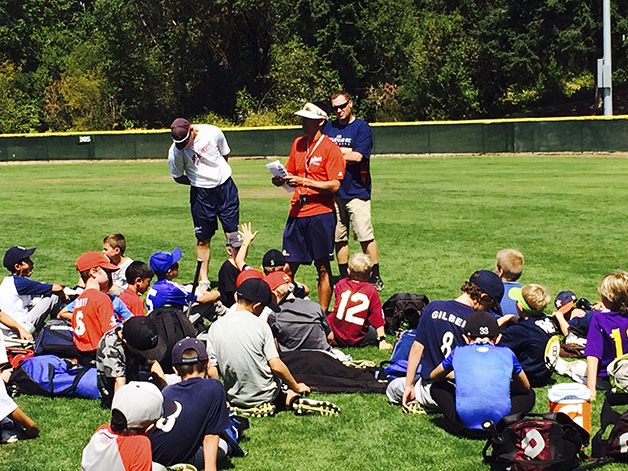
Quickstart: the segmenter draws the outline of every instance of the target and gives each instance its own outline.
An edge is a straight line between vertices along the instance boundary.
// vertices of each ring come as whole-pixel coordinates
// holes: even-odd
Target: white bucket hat
[[[319,107],[309,102],[304,105],[303,109],[299,110],[300,111],[295,112],[295,115],[300,116],[307,119],[318,120],[323,119],[327,120],[329,115]]]

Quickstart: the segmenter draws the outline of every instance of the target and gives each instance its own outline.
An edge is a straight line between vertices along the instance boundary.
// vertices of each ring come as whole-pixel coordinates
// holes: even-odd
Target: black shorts
[[[195,234],[198,241],[205,241],[211,239],[217,230],[217,220],[219,219],[225,233],[234,232],[238,230],[239,222],[239,200],[237,188],[231,177],[227,181],[215,188],[203,188],[191,186],[190,191],[190,204]]]

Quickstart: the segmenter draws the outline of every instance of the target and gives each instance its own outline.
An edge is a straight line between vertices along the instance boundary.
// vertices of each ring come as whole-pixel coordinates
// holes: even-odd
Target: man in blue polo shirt
[[[62,285],[37,282],[30,279],[35,264],[30,258],[36,249],[13,246],[4,253],[3,265],[11,273],[0,283],[0,309],[10,316],[32,334],[37,330],[42,327],[48,315],[55,314],[59,311],[60,301],[66,300]]]
[[[379,255],[371,221],[371,191],[370,156],[373,146],[372,132],[370,126],[364,121],[354,116],[352,112],[353,103],[348,91],[338,91],[331,96],[331,104],[337,119],[326,124],[322,131],[341,148],[346,165],[346,171],[335,199],[337,219],[335,235],[335,248],[341,277],[348,278],[349,242],[348,236],[350,225],[364,253],[368,255],[373,264],[371,281],[380,292],[384,286],[379,271]]]

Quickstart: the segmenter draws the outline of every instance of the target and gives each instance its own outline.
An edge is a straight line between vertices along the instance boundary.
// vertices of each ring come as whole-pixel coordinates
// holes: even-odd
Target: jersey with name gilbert
[[[463,336],[463,329],[467,318],[474,311],[471,307],[453,300],[435,301],[428,304],[420,319],[417,329],[415,340],[423,345],[424,349],[420,364],[422,379],[428,382],[431,371],[445,359],[456,346],[465,344]]]

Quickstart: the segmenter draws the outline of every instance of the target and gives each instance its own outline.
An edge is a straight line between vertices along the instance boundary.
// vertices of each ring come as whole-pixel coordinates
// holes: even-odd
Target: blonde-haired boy
[[[524,256],[520,251],[510,248],[499,251],[496,255],[496,267],[495,272],[501,279],[504,285],[504,295],[500,304],[503,316],[510,314],[517,316],[516,305],[516,300],[509,294],[511,289],[516,288],[522,288],[522,284],[517,281],[522,274],[524,262]]]
[[[550,296],[545,288],[537,284],[529,284],[519,288],[511,288],[510,294],[516,301],[516,307],[519,318],[518,322],[508,327],[503,331],[500,345],[508,347],[514,352],[522,366],[531,384],[535,387],[545,385],[551,376],[552,369],[546,365],[546,350],[551,338],[559,333],[557,326],[551,317],[544,314],[545,309],[550,300]]]
[[[607,369],[612,360],[628,352],[628,271],[617,271],[607,275],[599,282],[598,289],[604,309],[594,312],[592,317],[587,336],[587,341],[584,352],[587,360],[587,386],[591,391],[593,399],[596,394],[596,389],[606,389],[610,388]]]
[[[386,340],[384,329],[385,322],[380,298],[377,289],[369,282],[372,272],[373,263],[368,256],[362,253],[357,253],[350,257],[348,267],[349,278],[343,278],[335,285],[334,292],[335,299],[333,312],[328,315],[327,319],[333,332],[330,338],[330,344],[338,346],[363,346],[377,343],[381,350],[388,350],[393,348]]]

